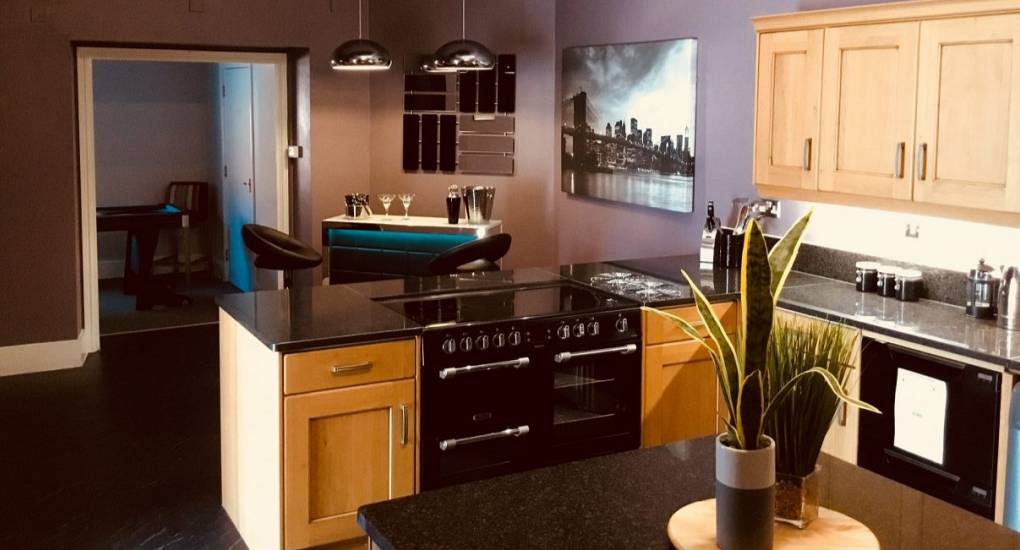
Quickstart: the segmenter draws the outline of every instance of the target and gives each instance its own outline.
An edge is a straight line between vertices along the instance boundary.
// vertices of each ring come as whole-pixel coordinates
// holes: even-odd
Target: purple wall
[[[752,175],[752,159],[755,67],[755,36],[750,18],[759,15],[871,3],[866,0],[685,0],[558,0],[556,5],[557,99],[559,94],[560,54],[566,46],[632,42],[689,37],[698,38],[698,87],[697,91],[695,205],[693,214],[677,214],[577,197],[559,192],[559,155],[551,152],[554,162],[555,208],[558,219],[559,260],[563,263],[696,252],[707,201],[716,201],[719,216],[726,217],[731,199],[738,196],[756,196]],[[558,144],[559,104],[557,100],[555,131]]]

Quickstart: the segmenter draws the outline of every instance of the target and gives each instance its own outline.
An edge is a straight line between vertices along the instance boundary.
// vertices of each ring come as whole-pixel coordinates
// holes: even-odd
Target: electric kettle
[[[1001,270],[1002,274],[999,290],[997,311],[998,317],[998,325],[1003,328],[1011,330],[1020,330],[1020,281],[1017,280],[1020,275],[1020,266],[1003,266]]]

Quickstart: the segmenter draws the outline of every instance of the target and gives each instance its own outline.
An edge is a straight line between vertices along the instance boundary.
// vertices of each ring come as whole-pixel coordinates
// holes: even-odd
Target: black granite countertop
[[[714,487],[714,443],[711,437],[606,456],[460,485],[361,507],[357,521],[382,550],[491,548],[594,549],[638,548],[642,549],[671,548],[665,528],[672,513],[685,504],[713,496]],[[883,549],[958,550],[968,548],[1020,550],[1020,534],[871,472],[824,455],[820,458],[820,503],[857,519],[874,531]]]
[[[417,335],[421,329],[419,325],[347,287],[341,286],[315,286],[299,288],[224,295],[217,298],[218,305],[272,350],[280,352],[301,351],[371,341],[392,339]]]

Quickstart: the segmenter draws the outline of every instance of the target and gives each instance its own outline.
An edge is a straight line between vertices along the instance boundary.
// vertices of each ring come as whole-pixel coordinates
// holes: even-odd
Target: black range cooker
[[[426,327],[423,334],[421,380],[421,488],[425,490],[561,462],[637,448],[640,441],[641,356],[640,351],[640,315],[638,303],[568,282],[560,281],[542,284],[391,299],[379,301]]]

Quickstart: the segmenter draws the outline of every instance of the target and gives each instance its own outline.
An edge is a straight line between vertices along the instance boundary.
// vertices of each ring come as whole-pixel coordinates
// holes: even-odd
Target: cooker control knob
[[[448,337],[442,342],[441,347],[442,351],[447,354],[454,354],[457,348],[457,344],[454,338]]]
[[[582,322],[577,322],[573,328],[573,332],[574,336],[579,338],[585,336],[585,324]]]
[[[587,331],[590,336],[596,336],[599,334],[600,328],[598,321],[590,321],[587,326]]]
[[[516,346],[520,344],[522,340],[521,333],[516,330],[509,332],[508,341],[511,346]]]
[[[492,337],[492,342],[496,348],[503,348],[506,344],[506,335],[502,333],[497,333]]]
[[[475,344],[478,350],[483,351],[487,350],[489,348],[490,340],[489,336],[484,334],[479,336],[475,340]]]
[[[557,327],[557,335],[559,339],[564,340],[569,339],[571,332],[569,325],[562,324]]]
[[[464,352],[468,352],[472,350],[473,346],[473,342],[472,337],[466,336],[461,339],[460,344],[460,349]]]
[[[623,317],[619,317],[616,322],[616,328],[618,332],[627,332],[629,325],[627,318]]]

